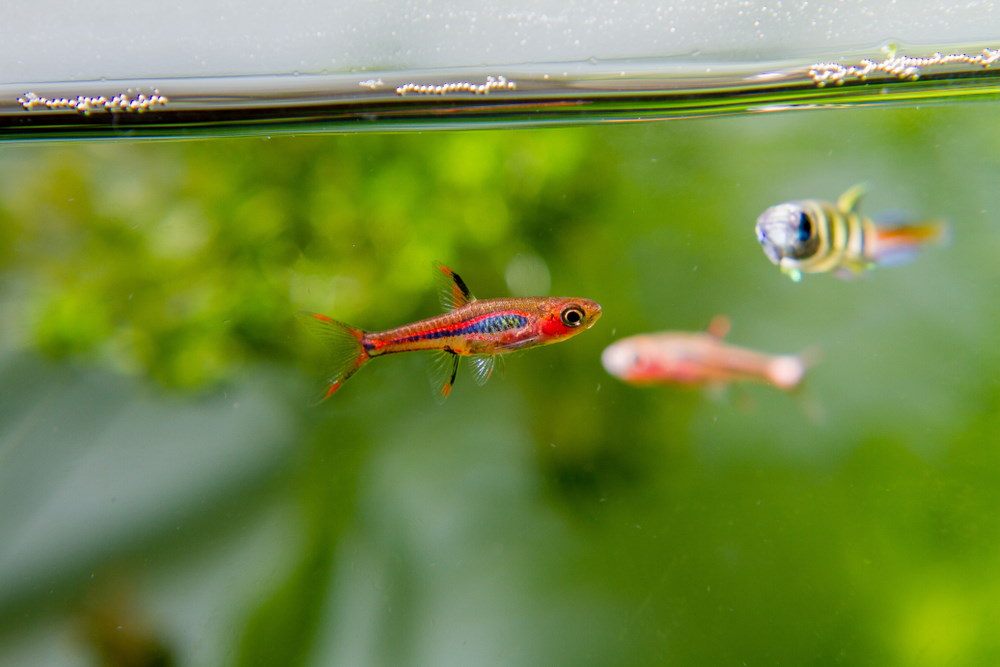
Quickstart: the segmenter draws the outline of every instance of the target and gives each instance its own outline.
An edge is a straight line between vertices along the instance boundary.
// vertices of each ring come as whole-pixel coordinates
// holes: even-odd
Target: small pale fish
[[[945,239],[947,226],[939,222],[886,225],[878,224],[858,213],[858,204],[865,187],[858,185],[849,189],[834,203],[812,199],[787,202],[766,209],[756,220],[756,235],[768,259],[795,281],[799,281],[803,273],[833,272],[843,278],[853,277],[874,266],[902,263],[911,260],[922,246]]]
[[[638,335],[618,340],[602,352],[602,363],[609,373],[627,383],[638,385],[654,385],[667,384],[720,386],[735,382],[749,381],[767,383],[784,390],[794,389],[800,384],[810,363],[804,356],[788,355],[772,355],[724,343],[723,338],[730,328],[728,317],[718,316],[713,319],[706,332],[691,332],[671,331]]]
[[[388,354],[424,350],[438,351],[439,394],[441,399],[448,397],[454,384],[461,356],[470,356],[477,383],[484,384],[493,372],[498,355],[563,341],[591,327],[601,316],[601,306],[592,300],[573,297],[536,297],[475,299],[460,276],[446,266],[437,265],[442,283],[441,298],[444,314],[386,331],[370,332],[355,328],[321,314],[300,312],[303,322],[329,342],[333,365],[324,399],[332,395],[370,359]]]

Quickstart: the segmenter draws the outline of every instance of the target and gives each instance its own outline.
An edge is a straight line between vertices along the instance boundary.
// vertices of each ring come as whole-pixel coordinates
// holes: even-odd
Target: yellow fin
[[[844,213],[850,213],[855,212],[859,201],[866,191],[867,187],[865,183],[859,183],[846,190],[838,199],[836,205],[838,210]]]

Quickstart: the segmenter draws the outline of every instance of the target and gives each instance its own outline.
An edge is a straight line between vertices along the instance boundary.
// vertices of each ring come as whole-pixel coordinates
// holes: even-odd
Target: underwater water
[[[543,129],[222,139],[197,142],[4,144],[0,161],[0,664],[604,665],[608,664],[983,665],[1000,660],[1000,369],[998,280],[1000,276],[1000,132],[995,101],[928,107],[851,109]],[[375,360],[321,404],[324,355],[296,324],[295,312],[306,308],[369,329],[383,329],[438,314],[433,261],[454,267],[477,296],[574,295],[601,303],[603,319],[572,340],[514,355],[484,387],[463,367],[451,396],[440,406],[428,385],[426,352]],[[812,274],[795,284],[768,262],[754,236],[754,221],[764,208],[793,198],[829,199],[864,181],[864,213],[947,220],[952,239],[901,266],[879,268],[854,281]],[[762,384],[721,391],[627,386],[604,372],[600,351],[618,338],[661,329],[701,330],[719,313],[732,319],[731,342],[775,353],[820,352],[801,392],[788,394]]]

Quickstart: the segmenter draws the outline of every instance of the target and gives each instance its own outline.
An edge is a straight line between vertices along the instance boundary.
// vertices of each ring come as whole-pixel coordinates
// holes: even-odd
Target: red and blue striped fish
[[[333,366],[324,399],[329,398],[355,373],[372,358],[389,354],[423,350],[439,351],[442,381],[439,392],[442,399],[449,395],[455,382],[461,356],[471,356],[476,381],[483,385],[493,372],[498,355],[565,340],[591,327],[601,316],[601,306],[590,299],[567,297],[535,297],[475,299],[460,276],[446,266],[438,265],[445,286],[440,293],[446,313],[386,331],[370,332],[358,329],[321,314],[306,312],[301,313],[304,322],[330,344]]]

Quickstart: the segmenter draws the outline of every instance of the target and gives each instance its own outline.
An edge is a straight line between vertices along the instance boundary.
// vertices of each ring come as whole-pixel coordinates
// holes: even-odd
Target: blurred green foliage
[[[0,224],[4,230],[5,264],[31,277],[34,287],[34,343],[51,356],[96,355],[173,387],[193,388],[228,377],[237,365],[256,358],[285,361],[296,356],[290,316],[298,309],[335,310],[340,319],[379,318],[386,328],[433,312],[432,262],[460,258],[494,280],[513,251],[534,247],[537,227],[567,226],[577,209],[592,207],[599,193],[585,186],[584,172],[599,177],[604,170],[595,141],[579,142],[570,133],[552,134],[540,143],[506,133],[441,134],[430,140],[415,136],[378,136],[191,143],[78,146],[45,150],[35,160],[6,162]]]
[[[242,546],[236,535],[275,511],[282,520],[264,532],[275,551],[245,548],[258,567],[230,592],[239,621],[209,637],[175,623],[174,642],[181,663],[211,663],[206,654],[238,664],[771,664],[983,665],[1000,658],[1000,618],[994,610],[1000,561],[997,306],[1000,192],[995,186],[1000,140],[990,105],[929,109],[848,111],[568,129],[6,147],[0,158],[0,251],[6,332],[49,357],[122,372],[168,389],[153,396],[182,412],[156,422],[183,426],[193,405],[255,433],[264,415],[228,404],[231,387],[269,385],[293,421],[280,462],[191,498],[166,520],[143,525],[150,536],[73,553],[53,589],[79,589],[87,573],[127,553],[156,573],[168,568],[159,552],[198,553],[217,542]],[[551,274],[551,293],[594,297],[606,313],[594,329],[566,343],[511,357],[505,373],[479,389],[465,373],[445,406],[435,406],[418,354],[371,363],[332,400],[312,410],[302,387],[319,377],[321,358],[293,324],[297,309],[315,310],[375,330],[438,313],[431,263],[440,260],[458,270],[478,296],[508,295],[507,271],[518,256],[532,258]],[[768,205],[803,196],[829,199],[862,180],[871,186],[862,208],[948,218],[953,244],[851,283],[813,275],[794,285],[767,262],[753,238],[753,220]],[[823,354],[800,396],[764,387],[733,388],[719,399],[698,391],[629,388],[603,373],[598,355],[616,337],[660,329],[700,330],[719,312],[733,318],[732,341],[777,353],[816,348]],[[170,591],[222,576],[192,556],[191,564],[143,599],[168,620]],[[213,618],[216,607],[193,594],[189,612]],[[39,404],[59,381],[39,374]],[[0,598],[0,619],[24,618],[7,602]],[[219,435],[206,434],[196,449],[211,452]],[[93,505],[108,510],[98,475]],[[144,455],[129,473],[152,475]],[[139,445],[120,437],[121,452]]]

